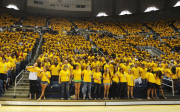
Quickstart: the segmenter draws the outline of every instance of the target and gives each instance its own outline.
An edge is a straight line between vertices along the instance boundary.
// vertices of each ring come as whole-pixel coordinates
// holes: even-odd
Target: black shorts
[[[153,89],[154,89],[156,84],[154,83],[148,82],[147,85],[148,88]]]
[[[0,73],[0,80],[7,80],[7,74]]]
[[[161,89],[161,85],[157,85],[156,83],[155,88],[157,89]]]

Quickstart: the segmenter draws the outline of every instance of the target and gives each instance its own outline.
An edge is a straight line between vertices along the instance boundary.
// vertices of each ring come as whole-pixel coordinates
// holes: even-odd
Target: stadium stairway
[[[20,78],[18,78],[19,80],[22,76],[23,77],[22,80],[21,79],[19,83],[16,87],[16,93],[15,97],[18,98],[27,98],[29,94],[29,81],[28,76],[29,72],[23,72],[21,76],[20,74]],[[1,98],[5,99],[14,98],[15,83],[13,83],[13,84],[9,86],[8,90],[6,91],[5,92],[1,97]],[[18,79],[17,81],[19,81]]]

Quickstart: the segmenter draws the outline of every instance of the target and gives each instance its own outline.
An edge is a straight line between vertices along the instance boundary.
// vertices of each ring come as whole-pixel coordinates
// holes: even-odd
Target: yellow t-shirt
[[[122,74],[124,73],[119,73],[120,81],[121,82],[127,82],[127,78],[125,77],[127,77],[127,73]]]
[[[158,77],[156,77],[156,83],[157,85],[161,85],[161,79]]]
[[[140,77],[139,70],[139,68],[137,68],[133,67],[132,70],[132,72],[135,78],[136,79]]]
[[[141,76],[142,79],[146,79],[147,68],[143,69],[144,68],[140,68]]]
[[[119,81],[119,72],[116,72],[116,73],[112,75],[112,81],[116,82],[117,84]]]
[[[6,71],[8,67],[7,68],[7,63],[5,63],[1,62],[0,65],[0,73],[7,74],[7,71]]]
[[[92,71],[91,70],[87,71],[89,70],[83,70],[82,73],[84,75],[83,80],[85,82],[91,82]]]
[[[105,77],[105,74],[103,74],[103,83],[110,83],[110,78],[111,78],[109,74],[109,72]],[[105,79],[104,80],[104,78],[105,78]]]
[[[156,83],[155,75],[153,73],[147,72],[146,75],[147,80],[152,83]]]
[[[41,78],[42,76],[41,81],[48,81],[46,82],[50,83],[50,81],[47,77],[47,75],[50,79],[51,77],[51,75],[49,71],[45,71],[47,72],[41,72]]]
[[[129,65],[128,66],[124,65],[123,68],[124,72],[127,73],[128,73],[128,70],[131,69]]]
[[[59,74],[60,67],[57,65],[58,66],[52,65],[50,68],[51,72],[53,76],[58,76]]]
[[[130,86],[134,86],[134,84],[135,76],[132,74],[127,74],[126,79],[127,77],[127,85]]]
[[[165,69],[165,72],[168,78],[169,76],[169,79],[172,73],[170,69]]]
[[[101,84],[101,80],[97,80],[97,79],[101,79],[102,76],[101,72],[94,72],[93,76],[94,80],[94,84],[95,83]],[[95,78],[96,78],[96,79],[95,80]]]
[[[73,70],[72,75],[73,75],[75,80],[81,80],[81,69],[77,70]]]
[[[69,70],[63,71],[65,70],[61,70],[59,75],[61,78],[61,82],[65,82],[69,81],[70,74]]]

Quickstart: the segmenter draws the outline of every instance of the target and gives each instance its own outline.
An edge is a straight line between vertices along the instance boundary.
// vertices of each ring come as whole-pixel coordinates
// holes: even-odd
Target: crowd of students
[[[14,80],[17,74],[22,70],[23,70],[30,60],[31,59],[32,51],[34,47],[36,40],[36,38],[39,38],[39,36],[37,33],[27,32],[10,32],[6,31],[4,32],[0,32],[0,80],[3,80],[4,90],[5,91],[6,91],[8,87]]]
[[[119,97],[122,99],[126,97],[126,92],[128,100],[130,98],[134,99],[133,92],[133,88],[137,79],[141,80],[143,84],[147,84],[148,89],[147,94],[147,99],[154,99],[158,99],[157,93],[156,91],[160,89],[162,94],[163,98],[166,98],[163,93],[161,85],[162,80],[163,76],[172,79],[175,83],[180,76],[180,62],[169,63],[161,60],[157,58],[148,58],[142,59],[138,58],[134,55],[129,56],[125,56],[119,60],[118,58],[114,58],[110,56],[88,55],[87,53],[83,56],[80,54],[73,54],[75,55],[70,54],[65,57],[63,57],[55,53],[52,57],[53,51],[48,53],[44,53],[39,57],[37,63],[33,66],[27,68],[35,68],[29,71],[36,72],[38,77],[41,79],[42,92],[39,101],[43,96],[45,99],[45,90],[50,81],[58,81],[61,86],[61,91],[62,99],[64,99],[64,92],[70,100],[69,85],[72,82],[74,82],[75,88],[75,100],[79,99],[80,89],[81,84],[83,84],[82,90],[83,96],[85,100],[87,92],[89,99],[92,99],[91,94],[92,93],[91,88],[92,82],[94,82],[94,91],[93,91],[95,95],[94,99],[101,99],[100,94],[102,93],[101,89],[101,83],[103,83],[104,89],[104,95],[103,99],[109,99],[109,92],[110,92],[112,99],[116,99]],[[117,87],[118,83],[120,83],[120,88]],[[151,91],[151,98],[149,95]],[[119,92],[116,91],[119,89]],[[111,89],[112,91],[108,91]],[[32,87],[29,88],[33,89]],[[129,94],[130,91],[130,96]]]

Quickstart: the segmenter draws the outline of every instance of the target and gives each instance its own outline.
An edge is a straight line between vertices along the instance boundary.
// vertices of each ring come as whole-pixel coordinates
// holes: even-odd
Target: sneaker
[[[61,100],[64,100],[64,98],[61,98]]]
[[[70,100],[70,98],[67,99]]]

